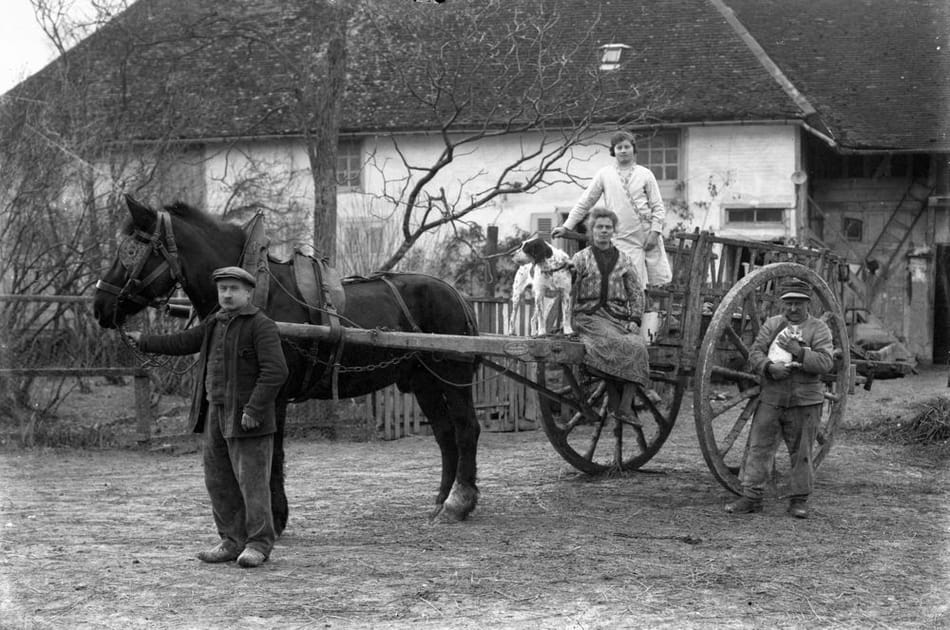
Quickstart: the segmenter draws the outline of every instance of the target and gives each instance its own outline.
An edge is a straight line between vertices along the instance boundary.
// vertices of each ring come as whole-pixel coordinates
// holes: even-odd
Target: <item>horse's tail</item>
[[[478,326],[474,309],[470,301],[466,299],[464,295],[455,288],[455,293],[461,305],[466,321],[466,335],[471,336],[478,336],[479,334]]]

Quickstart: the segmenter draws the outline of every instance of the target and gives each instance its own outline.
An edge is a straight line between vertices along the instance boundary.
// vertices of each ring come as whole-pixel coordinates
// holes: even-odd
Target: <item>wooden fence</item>
[[[518,431],[535,429],[538,425],[536,397],[527,387],[481,365],[477,370],[474,381],[474,396],[476,413],[483,429],[491,431]],[[406,436],[431,433],[427,420],[415,400],[414,395],[400,392],[394,385],[367,396],[369,408],[375,422],[376,434],[383,439],[395,439]],[[511,305],[508,300],[500,298],[469,298],[474,309],[480,332],[501,334],[504,330],[504,324],[510,313]],[[523,335],[527,333],[527,326],[534,305],[524,302],[515,320],[514,334]],[[512,370],[526,376],[535,366],[515,359],[506,359],[502,361]]]
[[[136,429],[140,440],[148,440],[151,434],[153,418],[150,402],[151,388],[149,374],[144,368],[135,366],[113,367],[22,367],[0,369],[0,378],[19,377],[57,378],[106,377],[132,376],[134,380],[134,390]],[[24,303],[77,304],[89,304],[93,299],[89,296],[53,296],[31,295],[0,295],[0,302],[9,303],[17,302]]]
[[[536,399],[527,387],[484,367],[478,367],[474,382],[474,393],[476,413],[483,428],[490,431],[521,431],[535,429],[538,421]],[[384,439],[397,439],[405,436],[431,433],[427,420],[416,402],[414,395],[401,393],[394,385],[364,397],[356,406],[362,408],[368,422],[372,422],[375,436]],[[149,404],[151,391],[149,373],[145,368],[133,366],[115,367],[111,366],[41,367],[20,366],[12,368],[3,367],[0,371],[0,377],[31,376],[44,378],[63,377],[130,376],[134,378],[136,427],[141,439],[146,440],[150,438],[154,415]],[[475,298],[469,300],[475,311],[479,332],[501,334],[511,309],[510,301],[499,298]],[[86,296],[0,295],[0,302],[20,302],[76,304],[89,304],[93,298]],[[533,305],[528,302],[522,305],[515,322],[514,334],[525,335]],[[510,369],[526,376],[535,367],[515,359],[503,359]]]

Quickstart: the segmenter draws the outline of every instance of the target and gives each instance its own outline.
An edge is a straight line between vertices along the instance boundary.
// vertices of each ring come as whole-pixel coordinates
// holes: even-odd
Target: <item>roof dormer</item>
[[[611,43],[600,46],[602,52],[600,69],[605,71],[619,69],[621,57],[623,50],[631,48],[627,44]]]

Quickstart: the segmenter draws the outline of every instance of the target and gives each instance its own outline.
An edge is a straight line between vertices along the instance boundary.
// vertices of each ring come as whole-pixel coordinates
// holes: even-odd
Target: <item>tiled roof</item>
[[[139,0],[110,24],[78,45],[70,55],[73,71],[84,72],[94,106],[88,110],[125,126],[121,133],[144,139],[162,137],[171,122],[177,138],[197,138],[297,134],[302,124],[292,114],[298,81],[284,59],[305,60],[327,37],[328,16],[319,14],[326,5],[308,0],[205,0],[188,4],[175,0]],[[597,66],[600,44],[628,44],[619,70],[608,73],[608,86],[614,86],[601,117],[606,122],[645,111],[648,105],[633,98],[628,86],[654,86],[649,109],[653,119],[668,122],[721,121],[800,117],[800,111],[764,71],[707,0],[632,1],[628,0],[548,0],[544,4],[553,15],[560,15],[548,40],[550,46],[573,47],[589,32],[593,35],[580,45],[585,54],[564,67],[569,76],[579,77],[573,88]],[[405,19],[411,42],[389,41],[373,36],[370,27],[349,33],[349,72],[342,112],[343,131],[364,132],[434,128],[440,121],[407,94],[406,74],[418,88],[423,82],[436,37],[417,32],[420,26],[449,30],[456,45],[448,50],[466,61],[455,80],[483,102],[469,121],[506,95],[518,106],[518,86],[503,91],[497,65],[485,65],[477,75],[466,76],[466,70],[484,61],[488,49],[467,31],[461,7],[479,2],[416,3],[409,0],[377,0],[376,6],[386,8],[385,18]],[[517,12],[539,6],[537,0],[505,0],[478,25],[495,38],[518,21]],[[13,90],[18,96],[41,98],[51,90],[46,82],[57,69],[51,66]]]
[[[300,78],[322,59],[318,51],[329,35],[332,17],[326,4],[304,0],[141,0],[69,53],[70,67],[88,88],[89,104],[82,115],[106,118],[117,134],[142,139],[172,137],[193,139],[299,134],[303,118],[294,115],[299,87],[315,83]],[[759,43],[810,102],[834,137],[847,147],[934,148],[947,145],[946,124],[936,125],[946,91],[946,33],[934,25],[939,0],[726,0]],[[620,69],[602,74],[608,95],[598,117],[606,123],[646,113],[651,121],[669,123],[801,119],[807,116],[762,65],[710,0],[545,0],[546,17],[554,17],[544,48],[548,55],[577,46],[585,53],[571,58],[563,68],[570,80],[546,96],[545,106],[585,98],[585,80],[597,66],[601,44],[626,44]],[[490,53],[489,44],[519,23],[519,12],[535,10],[539,0],[504,0],[474,26],[463,7],[486,5],[483,0],[419,3],[408,0],[373,0],[377,10],[348,33],[348,77],[340,122],[344,132],[378,132],[437,128],[441,119],[409,94],[410,87],[423,92],[437,56],[446,55],[455,60],[453,84],[475,103],[464,122],[478,125],[486,117],[513,114],[525,101],[520,82],[506,87],[501,65]],[[54,63],[7,94],[29,100],[49,96],[57,67]],[[378,37],[371,22],[394,22],[405,31],[391,39]],[[936,65],[913,61],[928,50]],[[452,46],[438,47],[447,32]],[[920,22],[901,17],[907,11]],[[896,35],[895,23],[907,30]],[[629,86],[641,89],[638,98]]]
[[[856,149],[914,150],[928,152],[950,151],[950,1],[938,0],[724,0],[768,54],[812,104],[840,146]]]

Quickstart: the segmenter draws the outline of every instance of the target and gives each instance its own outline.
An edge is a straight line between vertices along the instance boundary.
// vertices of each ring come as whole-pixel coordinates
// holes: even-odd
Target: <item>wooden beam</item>
[[[574,364],[583,362],[584,346],[582,342],[553,338],[537,338],[488,334],[473,336],[387,331],[375,329],[343,328],[345,343],[409,351],[428,351],[471,356],[477,355],[504,356],[531,362],[540,360]],[[323,340],[332,338],[330,326],[277,322],[280,335],[291,337]]]
[[[0,376],[26,376],[49,377],[72,377],[125,376],[147,376],[147,371],[142,367],[103,367],[101,368],[26,368],[0,369]]]

